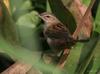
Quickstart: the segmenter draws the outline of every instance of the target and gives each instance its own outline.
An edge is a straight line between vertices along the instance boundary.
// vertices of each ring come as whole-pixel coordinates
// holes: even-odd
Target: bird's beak
[[[44,22],[45,20],[41,14],[38,14],[39,18],[40,17]]]
[[[38,14],[38,15],[42,20],[42,18],[41,14]]]

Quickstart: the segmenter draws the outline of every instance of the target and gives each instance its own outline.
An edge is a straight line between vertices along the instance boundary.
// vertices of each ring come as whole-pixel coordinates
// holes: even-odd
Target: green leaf
[[[46,5],[47,3],[46,8],[47,10],[45,11],[52,13],[51,6],[50,8],[49,0],[47,0],[47,1]]]
[[[88,6],[91,0],[82,0],[83,3]]]
[[[99,35],[98,33],[94,32],[93,36],[91,37],[89,42],[86,43],[82,49],[83,49],[81,55],[80,56],[79,63],[77,67],[76,72],[80,73],[80,74],[84,73],[89,64],[94,56],[95,51],[95,47],[98,41]]]
[[[40,61],[41,57],[41,52],[37,51],[35,51],[33,52],[18,45],[13,45],[8,42],[1,36],[0,37],[0,52],[6,53],[7,54],[16,61],[21,61],[25,63],[33,66],[33,67],[46,72],[51,72],[56,69],[55,68],[55,67],[51,65],[47,65],[43,63]],[[59,68],[58,71],[60,72]]]
[[[33,51],[34,50],[40,50],[41,48],[41,47],[38,36],[38,30],[37,32],[38,27],[40,24],[40,20],[38,16],[37,17],[38,13],[35,11],[30,11],[30,10],[35,8],[35,7],[31,5],[31,1],[29,0],[18,0],[20,1],[14,0],[10,0],[11,7],[11,11],[12,17],[10,16],[6,10],[5,6],[2,8],[4,8],[3,11],[5,17],[6,15],[6,21],[8,22],[3,22],[3,27],[2,29],[0,25],[1,32],[0,39],[0,52],[4,52],[9,55],[16,60],[24,61],[24,62],[32,65],[38,69],[39,69],[45,73],[45,74],[54,72],[53,73],[56,74],[67,74],[65,73],[72,74],[76,74],[74,73],[81,74],[85,74],[83,73],[90,74],[95,74],[98,70],[99,72],[100,66],[100,53],[99,55],[100,49],[100,35],[99,37],[100,29],[100,25],[99,21],[100,19],[99,15],[100,11],[100,4],[99,6],[97,14],[95,21],[94,28],[94,33],[91,35],[93,35],[88,42],[82,43],[84,42],[78,43],[71,49],[71,50],[70,54],[67,59],[66,65],[64,69],[64,71],[58,70],[60,69],[55,69],[55,67],[51,65],[46,65],[40,61],[41,56],[41,52],[39,51]],[[69,29],[70,29],[71,33],[75,30],[76,25],[75,20],[72,15],[69,11],[69,10],[64,7],[63,3],[59,0],[48,0],[44,2],[47,3],[46,8],[46,11],[51,12],[57,16],[61,22],[63,22],[66,26],[66,23]],[[15,45],[10,43],[11,40],[16,41],[16,37],[17,37],[19,37],[21,46]],[[17,34],[17,36],[16,35],[16,31],[12,30],[16,27],[13,27],[15,23],[14,22],[11,17],[15,18],[16,22]],[[36,5],[36,7],[40,8],[40,9],[45,7],[41,7],[42,3],[42,1],[36,0],[40,4],[39,6],[37,2]],[[90,1],[88,0],[83,0],[85,4],[87,4],[88,5]],[[5,40],[5,36],[8,40],[10,40],[9,42]],[[67,3],[69,1],[62,0]],[[21,48],[24,47],[26,48]],[[29,49],[24,49],[27,48]],[[31,51],[29,50],[33,50]],[[92,64],[91,62],[92,60]]]
[[[20,16],[25,14],[29,12],[31,10],[35,8],[31,6],[33,5],[32,4],[30,0],[19,0],[21,1],[14,0],[10,0],[10,4],[11,14],[13,16],[14,20],[17,20]]]
[[[56,17],[63,23],[65,24],[63,25],[66,25],[70,31],[72,33],[73,33],[76,27],[76,23],[74,18],[72,14],[71,15],[71,11],[70,13],[68,9],[64,7],[64,5],[61,0],[48,0],[50,7],[49,9],[51,9],[52,13],[56,15],[54,16],[58,16]]]
[[[14,22],[7,9],[3,2],[1,2],[2,12],[1,10],[2,14],[3,17],[0,21],[2,21],[0,24],[0,32],[3,37],[7,40],[11,42],[13,42],[17,43],[18,41],[17,32],[16,31],[16,27]]]
[[[23,47],[17,46],[17,45],[12,45],[8,42],[6,40],[4,40],[4,38],[2,38],[2,36],[0,36],[0,51],[1,51],[7,54],[16,60],[24,61],[26,63],[34,64],[32,62],[37,62],[37,60],[39,60],[39,58],[40,56],[39,55],[40,55],[40,53],[36,54],[37,52],[31,52],[31,51],[25,49],[25,48],[22,48]],[[36,57],[39,57],[36,59]],[[26,55],[28,55],[26,56]],[[30,58],[32,58],[30,59]],[[35,60],[34,60],[35,59]],[[30,61],[29,61],[30,60]]]
[[[37,25],[39,24],[40,20],[38,16],[37,17],[38,13],[36,11],[32,11],[32,12],[26,14],[20,17],[16,23],[17,25],[18,33],[18,37],[19,35],[21,45],[29,49],[34,50],[40,50],[41,48],[39,44],[39,38],[37,30]]]
[[[100,3],[99,5],[96,16],[95,21],[95,31],[99,32],[100,34],[100,16],[99,18],[100,14]]]
[[[99,70],[100,72],[100,49],[99,51],[100,47],[100,36],[99,34],[99,39],[97,44],[95,48],[94,56],[94,60],[92,69],[90,70],[89,74],[94,74],[98,72]]]
[[[65,67],[66,72],[69,74],[75,74],[75,71],[77,67],[81,53],[83,45],[85,44],[82,43],[77,43],[71,50],[71,51],[66,61],[67,61]]]

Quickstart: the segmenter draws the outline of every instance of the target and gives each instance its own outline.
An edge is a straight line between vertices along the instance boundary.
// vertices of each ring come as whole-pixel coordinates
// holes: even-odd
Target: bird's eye
[[[49,18],[51,16],[48,15],[45,17]]]

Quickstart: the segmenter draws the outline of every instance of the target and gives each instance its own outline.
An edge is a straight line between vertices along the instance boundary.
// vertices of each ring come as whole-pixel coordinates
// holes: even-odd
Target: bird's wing
[[[65,39],[69,37],[71,37],[71,36],[67,28],[67,27],[60,23],[52,25],[48,27],[47,27],[44,33],[47,37],[52,38],[53,38],[56,39],[54,38],[59,39]]]

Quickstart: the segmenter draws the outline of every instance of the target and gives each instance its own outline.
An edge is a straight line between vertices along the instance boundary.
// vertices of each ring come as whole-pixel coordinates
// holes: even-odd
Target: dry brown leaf
[[[10,13],[10,7],[9,0],[3,0],[5,4],[5,5],[7,8]]]
[[[16,62],[16,63],[8,68],[8,69],[1,73],[2,74],[26,74],[31,68],[31,66],[23,63],[21,62]]]
[[[69,3],[63,5],[67,6],[65,7],[68,8],[70,10],[75,18],[76,22],[79,23],[86,11],[87,7],[85,5],[84,6],[80,0],[70,0]],[[90,14],[84,21],[84,26],[81,31],[79,35],[79,39],[86,39],[90,38],[91,33],[93,26],[92,20],[91,11]]]

